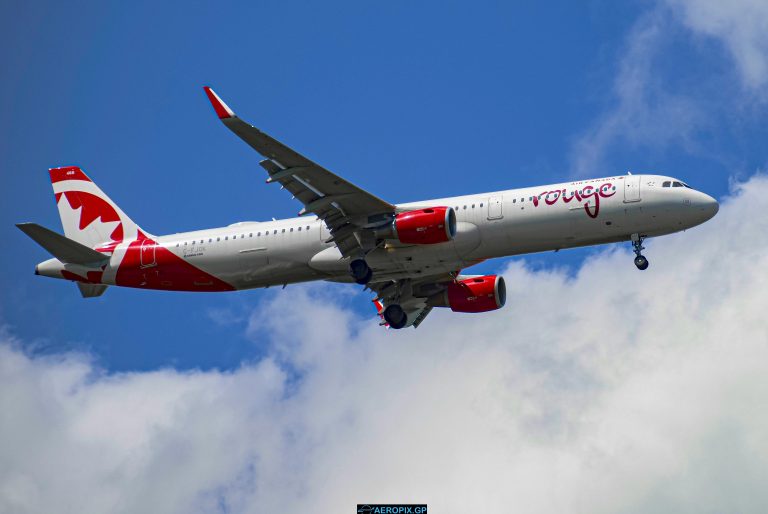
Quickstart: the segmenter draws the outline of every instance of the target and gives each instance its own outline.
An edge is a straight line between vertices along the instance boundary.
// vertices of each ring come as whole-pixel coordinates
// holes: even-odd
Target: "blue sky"
[[[345,512],[361,501],[427,503],[436,512],[586,512],[766,512],[768,466],[768,344],[768,216],[768,111],[768,4],[763,0],[590,1],[586,2],[235,2],[219,5],[180,3],[26,3],[1,7],[0,151],[5,185],[0,215],[0,512],[177,513]],[[73,284],[33,276],[34,265],[48,256],[12,225],[29,220],[60,230],[47,170],[51,166],[78,164],[140,225],[158,234],[294,215],[299,207],[285,192],[264,184],[259,156],[219,124],[201,89],[210,85],[244,118],[351,181],[393,202],[644,171],[673,174],[722,201],[717,217],[692,230],[648,242],[649,270],[635,271],[627,244],[485,262],[477,271],[504,273],[509,293],[506,308],[478,316],[436,310],[418,330],[387,331],[379,328],[367,295],[352,286],[302,285],[227,294],[161,293],[112,288],[98,300],[82,300]]]
[[[742,81],[725,44],[668,18],[672,8],[633,2],[592,1],[582,4],[559,2],[545,6],[536,3],[476,2],[471,7],[459,2],[316,3],[244,2],[221,6],[135,3],[24,4],[0,20],[6,43],[0,50],[5,75],[0,87],[0,147],[5,169],[7,199],[1,203],[3,252],[0,320],[41,352],[86,348],[109,370],[144,370],[168,365],[183,368],[232,368],[263,355],[266,341],[243,336],[247,313],[278,293],[271,291],[197,295],[112,289],[102,298],[84,302],[71,284],[33,277],[33,265],[48,256],[12,226],[17,221],[33,221],[60,230],[46,169],[53,166],[78,164],[145,229],[158,234],[292,215],[299,209],[285,193],[264,184],[258,155],[218,124],[200,87],[209,84],[244,118],[352,181],[393,202],[561,181],[574,176],[605,176],[632,170],[674,174],[717,197],[726,193],[731,178],[747,176],[765,163],[764,107]],[[574,270],[596,250],[586,249],[524,258],[536,270],[564,266]],[[373,317],[367,296],[345,286],[349,309]],[[481,266],[480,271],[498,271],[508,262],[496,261]],[[632,40],[644,31],[656,31],[648,44]]]

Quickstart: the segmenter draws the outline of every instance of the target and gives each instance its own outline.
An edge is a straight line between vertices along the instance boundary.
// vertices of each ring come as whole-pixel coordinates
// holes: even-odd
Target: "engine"
[[[504,306],[506,299],[506,287],[503,277],[494,275],[473,277],[450,283],[444,291],[429,298],[428,305],[435,307],[450,307],[453,312],[477,313],[495,310]]]
[[[409,244],[434,244],[446,242],[452,240],[456,233],[456,216],[452,207],[432,207],[397,214],[392,224],[384,230],[377,231],[377,237],[385,239],[395,239],[402,243]]]

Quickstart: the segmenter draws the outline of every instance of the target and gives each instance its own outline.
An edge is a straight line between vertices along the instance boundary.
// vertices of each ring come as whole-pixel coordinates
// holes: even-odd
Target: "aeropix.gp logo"
[[[576,189],[570,192],[566,189],[546,191],[532,197],[534,207],[538,207],[541,199],[548,205],[553,205],[561,199],[566,204],[576,200],[577,203],[583,204],[584,209],[588,216],[592,218],[597,218],[600,206],[600,198],[608,198],[616,194],[616,188],[612,182],[607,182],[596,188],[590,184],[580,189]],[[593,210],[589,210],[591,206]]]
[[[427,514],[427,504],[357,504],[357,514]]]

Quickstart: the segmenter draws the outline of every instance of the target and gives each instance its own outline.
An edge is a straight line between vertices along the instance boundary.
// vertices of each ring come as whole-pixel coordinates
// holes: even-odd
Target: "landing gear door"
[[[625,177],[624,196],[624,203],[637,202],[641,200],[640,191],[640,183],[641,175],[629,175]]]
[[[499,219],[503,218],[503,213],[502,209],[503,203],[503,199],[501,195],[489,197],[488,204],[488,219],[490,220]]]

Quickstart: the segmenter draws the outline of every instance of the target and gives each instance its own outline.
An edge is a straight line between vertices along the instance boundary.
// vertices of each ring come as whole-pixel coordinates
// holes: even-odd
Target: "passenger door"
[[[624,203],[637,202],[641,200],[640,191],[640,183],[641,175],[629,175],[625,177],[624,198]]]
[[[156,247],[155,242],[149,239],[142,240],[140,251],[140,267],[143,268],[154,266],[156,265]]]

